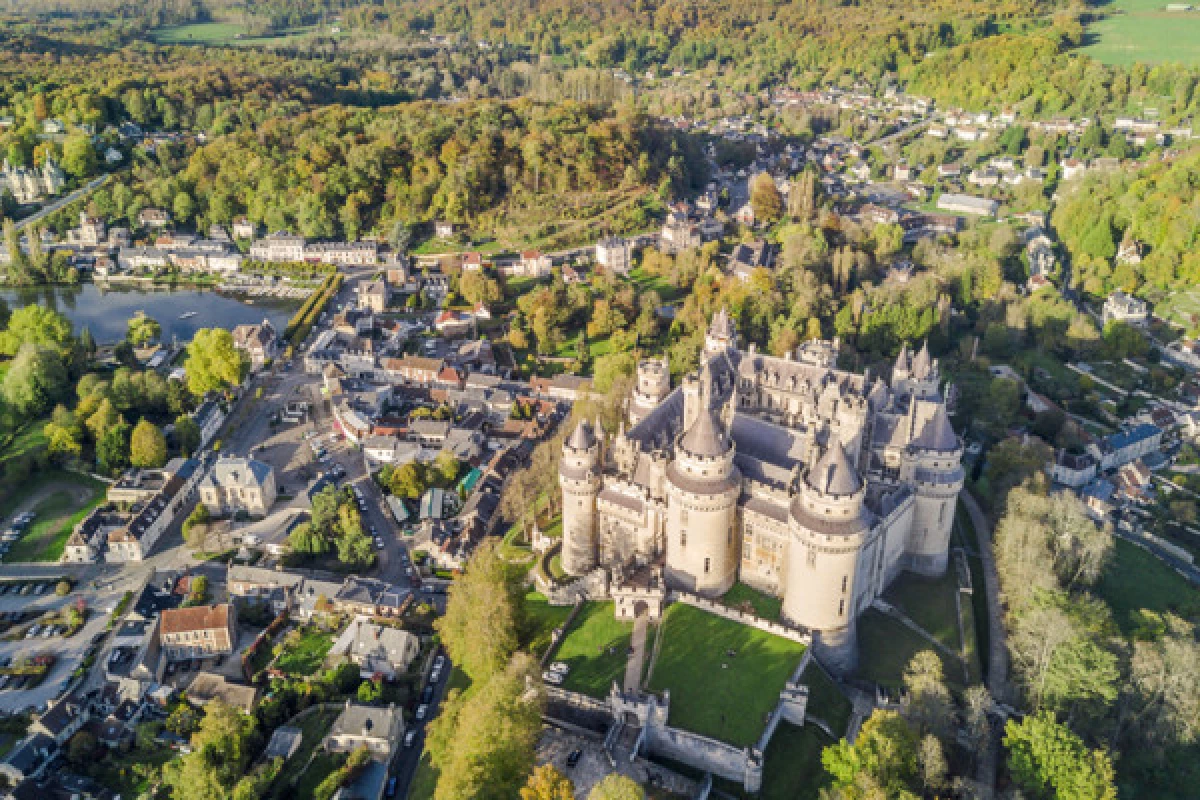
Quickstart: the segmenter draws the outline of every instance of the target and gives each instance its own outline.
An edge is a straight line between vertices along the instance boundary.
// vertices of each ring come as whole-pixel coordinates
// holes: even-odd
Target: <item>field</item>
[[[613,681],[620,683],[623,677],[632,638],[632,622],[617,620],[614,615],[614,603],[587,603],[572,623],[555,655],[555,661],[562,661],[571,668],[562,688],[596,697],[606,697]]]
[[[1138,627],[1137,611],[1145,609],[1157,612],[1169,611],[1192,620],[1200,618],[1200,593],[1184,579],[1148,552],[1122,539],[1116,538],[1113,559],[1095,587],[1096,594],[1110,606],[1117,624],[1126,635],[1131,635]]]
[[[210,46],[254,46],[280,44],[309,37],[318,31],[316,26],[297,28],[266,35],[252,36],[245,26],[235,23],[210,22],[161,27],[151,32],[151,37],[155,43],[164,45],[179,44],[190,44]]]
[[[1117,0],[1109,5],[1101,7],[1112,15],[1089,25],[1085,32],[1084,53],[1106,64],[1128,65],[1135,62],[1152,63],[1176,62],[1190,64],[1200,63],[1200,12],[1166,12],[1167,0]]]
[[[32,510],[37,516],[26,534],[17,541],[3,560],[7,562],[38,561],[57,561],[62,554],[67,540],[73,529],[90,511],[104,500],[104,484],[87,476],[63,471],[51,471],[39,474],[25,483],[21,492],[0,502],[0,519],[6,522],[18,510]]]
[[[722,603],[733,608],[750,612],[761,618],[778,622],[781,616],[782,600],[763,593],[739,582],[734,585],[721,599]]]
[[[663,625],[661,651],[654,666],[649,688],[655,692],[671,690],[670,724],[739,746],[752,745],[761,735],[766,717],[776,704],[780,692],[798,665],[805,649],[803,645],[714,615],[681,603],[675,603],[668,609]]]

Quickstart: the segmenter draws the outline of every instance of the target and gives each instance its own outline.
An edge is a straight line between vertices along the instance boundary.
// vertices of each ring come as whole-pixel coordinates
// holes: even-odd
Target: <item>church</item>
[[[817,656],[834,670],[849,671],[857,662],[856,620],[904,569],[933,577],[946,571],[957,496],[963,484],[962,445],[947,416],[937,361],[924,346],[915,354],[904,346],[887,380],[837,369],[838,341],[807,341],[787,358],[739,348],[735,326],[724,310],[712,319],[698,369],[673,388],[666,359],[640,361],[625,420],[611,437],[598,423],[580,422],[564,442],[559,479],[563,497],[562,567],[570,576],[582,576],[603,568],[615,577],[652,569],[668,588],[716,599],[739,582],[781,599],[784,622],[810,631]]]

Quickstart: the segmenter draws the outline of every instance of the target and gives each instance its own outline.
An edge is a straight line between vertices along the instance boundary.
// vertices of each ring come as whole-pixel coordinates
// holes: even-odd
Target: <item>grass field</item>
[[[914,655],[921,651],[936,649],[928,641],[898,621],[874,609],[869,609],[860,617],[858,626],[859,658],[857,677],[890,688],[899,688],[902,684],[903,672]],[[947,684],[955,689],[963,688],[961,665],[957,659],[950,659],[939,653],[942,659]]]
[[[852,710],[851,702],[826,673],[814,661],[810,661],[801,677],[801,682],[809,687],[809,699],[807,713],[822,720],[828,724],[835,734],[844,735]]]
[[[9,445],[0,454],[0,466],[9,458],[14,458],[29,454],[46,446],[46,439],[44,433],[44,425],[47,419],[43,418],[26,425],[16,434]]]
[[[80,474],[61,471],[51,471],[38,474],[25,483],[20,492],[0,502],[0,520],[8,520],[15,510],[24,506],[27,498],[37,495],[39,499],[29,507],[37,516],[26,534],[18,540],[4,558],[5,562],[39,561],[57,561],[64,551],[65,543],[75,526],[94,508],[104,500],[106,487],[102,482]]]
[[[622,682],[632,637],[633,622],[617,620],[614,615],[614,603],[587,603],[572,623],[555,655],[555,660],[564,662],[571,668],[562,688],[598,697],[606,697],[613,681]]]
[[[1170,611],[1188,619],[1200,619],[1200,593],[1184,579],[1148,552],[1118,537],[1115,541],[1114,558],[1095,586],[1095,593],[1111,607],[1116,622],[1124,634],[1129,635],[1137,628],[1136,611],[1143,609],[1159,612]]]
[[[1200,290],[1181,290],[1172,292],[1154,304],[1154,314],[1179,325],[1190,331],[1200,327]]]
[[[961,646],[954,595],[958,592],[953,568],[947,570],[943,576],[932,579],[904,572],[886,592],[885,599],[898,608],[940,642],[952,650],[958,651]]]
[[[327,633],[316,630],[304,630],[295,644],[284,644],[284,650],[275,664],[276,668],[288,674],[306,676],[315,674],[321,666],[333,643],[332,637]]]
[[[779,694],[799,662],[805,649],[802,645],[714,615],[681,603],[674,603],[665,616],[661,651],[654,666],[649,689],[656,692],[671,689],[670,724],[739,746],[754,744],[761,734],[766,717],[777,702]]]
[[[1083,52],[1104,63],[1126,65],[1136,62],[1151,63],[1176,62],[1190,64],[1200,63],[1200,12],[1166,12],[1167,0],[1116,0],[1103,8],[1111,15],[1086,27]]]
[[[318,26],[301,27],[259,36],[251,36],[245,26],[235,23],[210,22],[161,27],[151,32],[151,37],[155,43],[164,45],[177,44],[190,44],[210,46],[250,46],[277,45],[304,39],[318,32]]]
[[[550,606],[545,596],[535,591],[531,591],[525,595],[524,604],[525,623],[521,639],[522,645],[537,657],[541,657],[550,645],[552,631],[563,624],[570,613],[571,606]]]
[[[720,599],[727,606],[752,613],[761,618],[773,621],[779,621],[781,614],[782,600],[771,596],[738,582]]]

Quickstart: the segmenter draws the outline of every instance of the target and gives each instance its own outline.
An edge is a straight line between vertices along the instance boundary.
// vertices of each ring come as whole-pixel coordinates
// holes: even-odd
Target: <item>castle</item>
[[[41,168],[14,167],[5,159],[0,167],[0,191],[9,190],[18,204],[28,204],[36,202],[49,195],[58,195],[66,185],[66,175],[49,157]]]
[[[784,621],[811,631],[815,653],[831,668],[845,672],[857,663],[856,620],[904,569],[932,577],[945,571],[957,496],[963,484],[962,445],[950,424],[941,392],[938,364],[925,345],[914,355],[904,346],[887,381],[836,369],[837,341],[808,341],[787,359],[739,349],[733,320],[723,311],[715,315],[705,339],[700,368],[672,390],[667,360],[641,361],[624,422],[611,438],[598,423],[580,422],[564,442],[559,479],[563,497],[562,567],[576,577],[603,568],[617,578],[641,570],[653,570],[669,588],[717,598],[739,581],[781,599]]]

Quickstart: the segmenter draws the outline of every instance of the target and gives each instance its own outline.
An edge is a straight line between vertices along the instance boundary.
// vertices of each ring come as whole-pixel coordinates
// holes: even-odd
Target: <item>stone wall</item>
[[[646,742],[650,755],[662,756],[746,785],[748,752],[710,738],[676,728],[664,726],[648,728]],[[757,787],[746,786],[747,790],[754,791]]]
[[[755,615],[738,610],[717,602],[688,592],[673,591],[668,594],[668,602],[680,602],[716,615],[810,647],[812,641],[812,635],[806,631],[764,619]]]

